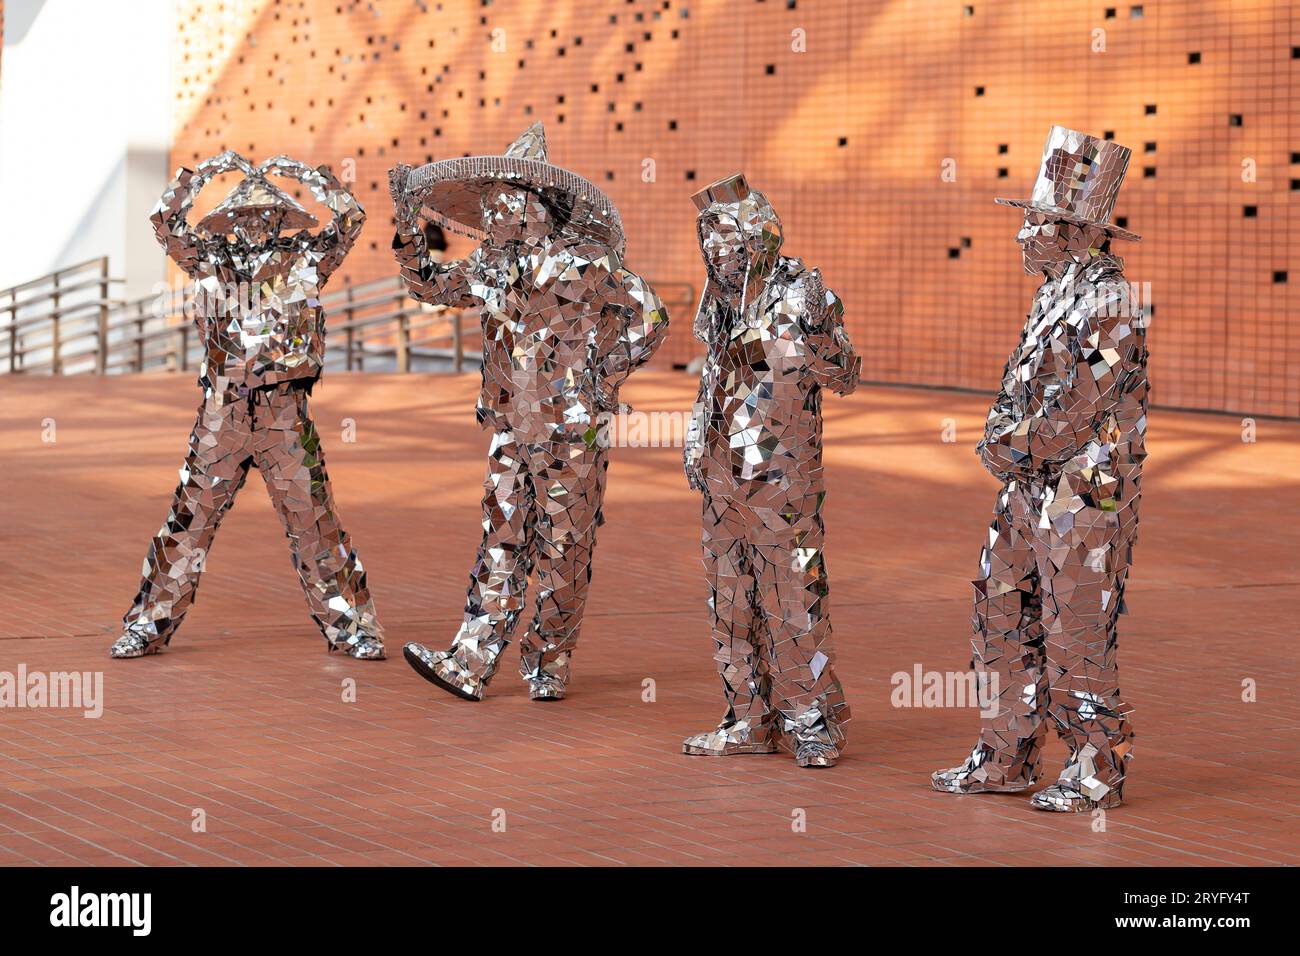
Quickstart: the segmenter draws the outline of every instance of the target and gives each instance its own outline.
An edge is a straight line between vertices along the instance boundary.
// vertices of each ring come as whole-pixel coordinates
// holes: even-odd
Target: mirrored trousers
[[[138,634],[149,646],[168,643],[194,601],[199,581],[220,523],[231,508],[252,467],[260,472],[289,540],[293,565],[303,589],[312,616],[332,648],[382,636],[363,568],[342,525],[335,506],[318,433],[308,411],[308,390],[294,382],[250,390],[245,396],[225,396],[214,390],[205,390],[168,517],[151,542],[144,563],[140,589],[123,622],[127,632]]]
[[[572,654],[579,639],[591,578],[597,528],[603,523],[602,506],[608,463],[607,449],[602,444],[564,441],[520,442],[509,428],[493,431],[482,503],[483,535],[470,576],[463,621],[449,650],[459,670],[485,682],[491,678],[524,610],[530,575],[534,581],[533,616],[521,643],[520,674],[527,680],[569,682]]]
[[[1068,468],[1053,479],[1009,480],[999,494],[974,586],[973,665],[987,702],[979,740],[966,765],[991,789],[1021,789],[1037,779],[1048,724],[1069,747],[1069,757],[1059,782],[1101,803],[1119,800],[1134,737],[1118,684],[1117,624],[1136,535],[1140,473],[1135,465],[1122,477],[1094,469]]]
[[[788,497],[773,485],[708,479],[703,497],[703,559],[709,587],[715,654],[727,709],[721,726],[744,722],[793,754],[801,743],[820,742],[841,749],[850,712],[835,670],[829,611],[829,587],[824,551],[825,529],[821,511],[824,494],[820,489]]]

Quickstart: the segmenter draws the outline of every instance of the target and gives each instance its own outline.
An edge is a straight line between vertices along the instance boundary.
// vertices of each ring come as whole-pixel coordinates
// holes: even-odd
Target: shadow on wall
[[[109,253],[111,274],[126,280],[123,293],[127,299],[149,295],[155,283],[165,280],[167,275],[149,218],[151,212],[159,197],[153,186],[165,173],[169,153],[164,149],[130,148],[103,178],[91,202],[87,204],[80,218],[69,227],[62,244],[54,253],[49,266],[50,270]],[[97,223],[107,220],[110,224],[117,220],[123,204],[125,208],[122,243],[119,251],[102,248],[103,229],[95,229]]]
[[[23,41],[45,5],[46,0],[5,0],[3,12],[4,45],[18,44]]]
[[[173,166],[231,147],[266,154],[287,150],[313,162],[355,163],[355,190],[371,212],[370,224],[335,283],[391,275],[386,170],[392,163],[499,150],[533,120],[545,122],[555,159],[599,183],[619,204],[629,231],[629,265],[657,282],[700,281],[689,194],[712,178],[742,167],[781,211],[792,253],[819,267],[847,304],[849,328],[865,358],[865,377],[882,381],[992,389],[1033,294],[1011,243],[1018,221],[991,199],[1029,191],[1048,127],[1059,123],[1115,139],[1136,151],[1115,215],[1147,240],[1122,249],[1132,280],[1149,282],[1160,313],[1150,337],[1158,400],[1169,405],[1300,415],[1300,396],[1284,384],[1300,373],[1300,355],[1278,360],[1268,329],[1300,305],[1295,282],[1286,283],[1288,249],[1270,238],[1291,216],[1286,136],[1292,61],[1287,12],[1280,7],[1249,13],[1225,0],[1207,0],[1193,17],[1181,3],[1113,7],[1021,1],[969,5],[928,2],[709,3],[491,4],[377,6],[306,0],[302,15],[289,16],[271,2],[251,9],[218,44],[218,3],[195,0],[180,23],[178,85],[194,108],[177,131]],[[659,360],[684,362],[698,351],[680,318]],[[1186,235],[1201,236],[1203,261],[1238,265],[1188,271],[1183,263]],[[1259,157],[1259,182],[1237,182],[1242,155]],[[1160,202],[1211,191],[1214,202]],[[1250,104],[1231,117],[1214,103]],[[1238,196],[1257,213],[1243,225]]]
[[[110,4],[91,5],[78,0],[8,0],[3,5],[4,54],[0,67],[0,177],[6,213],[25,227],[7,232],[0,242],[0,285],[9,286],[85,260],[109,256],[113,274],[127,279],[127,295],[146,293],[166,275],[159,252],[149,234],[148,213],[166,183],[172,114],[169,101],[169,62],[166,45],[174,28],[169,0],[135,0],[128,18]]]

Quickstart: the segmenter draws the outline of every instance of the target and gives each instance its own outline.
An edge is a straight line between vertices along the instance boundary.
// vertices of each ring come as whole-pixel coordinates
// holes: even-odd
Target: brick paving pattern
[[[957,762],[976,736],[973,710],[892,708],[892,673],[966,667],[971,578],[996,488],[972,454],[987,404],[981,396],[874,387],[827,406],[828,522],[836,640],[854,717],[846,756],[834,771],[802,771],[782,755],[709,759],[679,754],[680,738],[710,727],[720,713],[698,549],[698,499],[684,487],[677,448],[616,448],[589,612],[568,701],[535,705],[507,667],[479,705],[455,700],[419,680],[395,652],[410,638],[441,644],[454,633],[476,537],[485,437],[471,420],[476,378],[329,375],[312,399],[339,504],[368,570],[393,657],[377,664],[327,656],[298,589],[282,533],[258,478],[252,476],[216,542],[196,605],[168,652],[151,659],[109,662],[106,651],[135,586],[147,539],[163,519],[198,396],[189,377],[8,379],[1,388],[0,588],[12,622],[0,641],[0,671],[103,670],[106,708],[98,720],[67,710],[0,709],[0,864],[1053,864],[1300,864],[1292,774],[1300,756],[1294,611],[1300,591],[1293,512],[1300,466],[1300,423],[1260,421],[1256,443],[1242,443],[1240,419],[1162,411],[1153,415],[1141,534],[1121,637],[1121,675],[1139,737],[1127,805],[1104,819],[1040,814],[1021,796],[954,797],[929,790],[928,772]],[[680,374],[643,372],[623,395],[641,411],[686,409],[695,384]],[[945,418],[956,421],[957,443],[940,441]],[[1258,702],[1241,701],[1246,679],[1258,682]],[[343,702],[345,679],[356,679],[356,703]],[[193,833],[194,810],[204,811],[207,832]],[[356,442],[343,441],[345,418],[354,421]],[[654,680],[655,702],[643,702],[644,680]],[[792,832],[797,810],[806,813],[806,832]],[[1048,767],[1064,755],[1053,741]]]

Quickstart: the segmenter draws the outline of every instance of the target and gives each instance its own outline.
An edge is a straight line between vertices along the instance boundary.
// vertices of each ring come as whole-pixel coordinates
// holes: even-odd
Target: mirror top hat
[[[315,228],[318,224],[317,218],[288,194],[267,180],[260,170],[248,175],[209,213],[198,223],[199,227],[216,236],[229,233],[239,219],[247,216],[262,218],[275,209],[282,214],[281,227],[286,230]]]
[[[713,182],[691,196],[692,201],[698,211],[702,211],[714,204],[729,204],[741,202],[752,193],[744,173],[736,173]]]
[[[412,170],[408,176],[407,189],[419,192],[432,219],[445,228],[480,241],[486,238],[482,223],[483,196],[486,190],[503,183],[514,184],[558,201],[568,212],[568,228],[606,243],[621,255],[625,246],[622,219],[614,203],[601,189],[580,175],[549,162],[543,123],[535,122],[508,147],[502,155],[471,156],[440,160]]]
[[[1131,157],[1131,150],[1119,144],[1060,126],[1053,126],[1049,134],[1031,199],[996,198],[996,203],[1035,211],[1078,224],[1100,226],[1115,238],[1136,241],[1141,237],[1112,223],[1110,218]]]

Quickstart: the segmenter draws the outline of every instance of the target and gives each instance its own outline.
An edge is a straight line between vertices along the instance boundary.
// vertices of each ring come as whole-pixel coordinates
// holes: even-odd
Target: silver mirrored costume
[[[686,739],[685,753],[707,755],[792,751],[801,766],[831,766],[839,756],[849,711],[834,665],[824,545],[821,399],[825,389],[844,394],[855,389],[861,364],[844,330],[842,302],[798,259],[781,256],[781,224],[767,199],[737,174],[696,194],[698,236],[710,277],[695,321],[695,333],[709,348],[683,456],[688,482],[703,493],[703,557],[709,585],[716,654],[727,710],[717,730]]]
[[[629,374],[651,357],[667,333],[667,313],[648,284],[622,266],[623,231],[615,206],[592,183],[547,162],[543,127],[536,123],[501,155],[444,160],[416,170],[401,165],[390,173],[397,224],[394,251],[410,295],[423,302],[474,309],[482,314],[483,366],[477,418],[492,435],[483,503],[483,536],[471,574],[462,624],[447,651],[432,651],[417,642],[406,645],[405,658],[425,678],[462,698],[480,700],[525,607],[529,576],[534,579],[533,616],[521,644],[521,671],[534,701],[564,698],[588,592],[608,461],[600,420],[618,407],[618,389]],[[445,227],[482,241],[466,259],[442,264],[429,255],[419,222],[422,212]]]
[[[984,719],[978,743],[962,765],[933,774],[935,788],[959,793],[1024,790],[1037,781],[1048,723],[1066,743],[1070,754],[1058,782],[1033,795],[1032,805],[1045,810],[1074,811],[1119,805],[1134,737],[1117,681],[1117,624],[1136,535],[1148,393],[1145,319],[1122,274],[1122,261],[1110,252],[1113,238],[1139,238],[1108,221],[1129,160],[1128,148],[1056,126],[1050,133],[1032,200],[997,200],[1026,210],[1020,241],[1026,273],[1043,277],[1019,343],[1008,362],[978,450],[986,468],[1003,483],[975,582],[973,664],[990,694],[996,692],[996,716]]]
[[[196,320],[205,351],[199,382],[204,394],[168,518],[150,545],[137,598],[124,618],[124,633],[110,650],[113,657],[129,658],[157,652],[168,644],[194,599],[203,567],[222,518],[230,509],[251,468],[259,469],[289,539],[293,561],[312,615],[330,646],[366,660],[384,657],[382,637],[362,566],[337,515],[318,433],[307,409],[307,395],[323,369],[325,320],[319,301],[321,289],[355,242],[366,217],[360,204],[324,165],[317,170],[280,155],[255,169],[239,155],[228,152],[201,163],[196,171],[181,168],[151,216],[157,238],[170,256],[192,280]],[[195,228],[186,221],[196,195],[213,177],[234,170],[247,177]],[[316,218],[266,178],[275,175],[298,180],[334,214],[332,222],[313,235]]]

